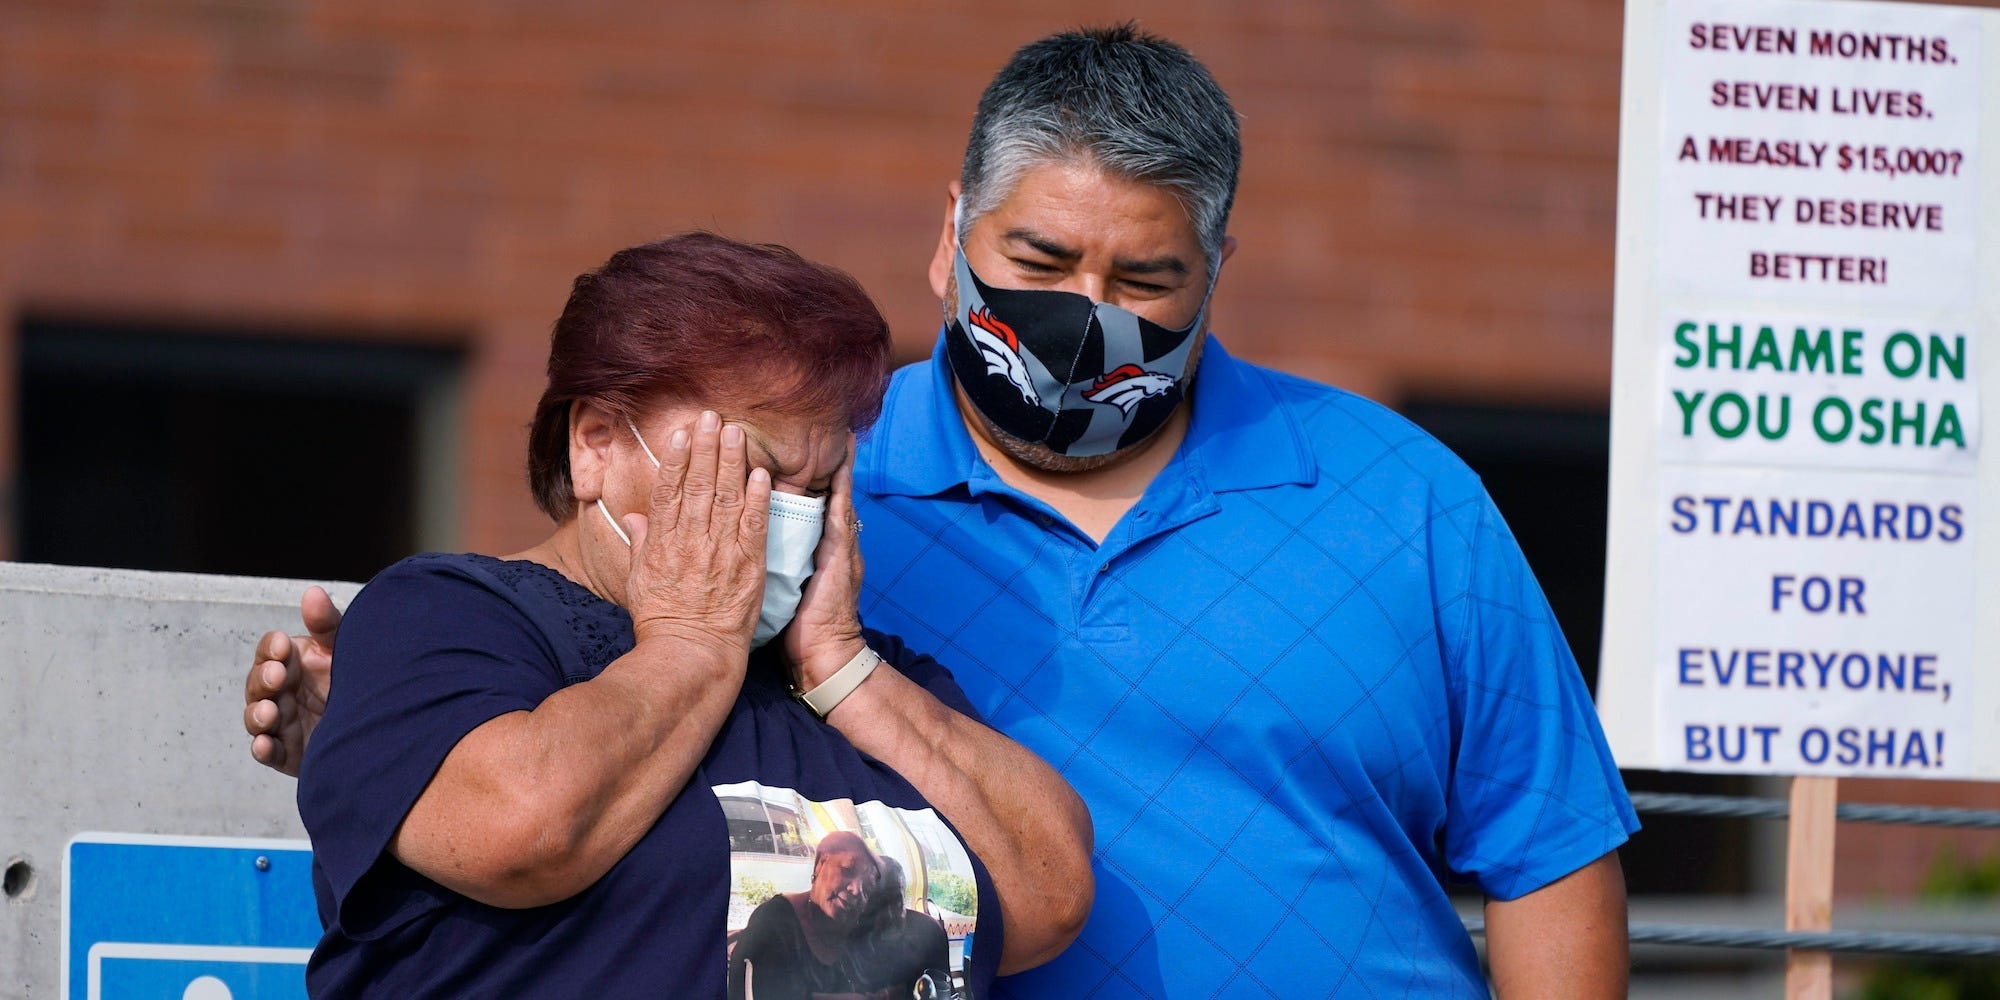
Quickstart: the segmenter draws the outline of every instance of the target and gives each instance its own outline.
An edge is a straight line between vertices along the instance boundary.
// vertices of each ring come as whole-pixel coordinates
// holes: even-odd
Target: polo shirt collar
[[[892,379],[881,414],[869,434],[870,440],[859,477],[862,490],[875,494],[920,496],[936,495],[969,483],[974,477],[991,475],[980,458],[956,406],[942,333],[929,362],[909,366]]]
[[[1304,432],[1292,412],[1279,395],[1267,371],[1234,359],[1211,334],[1203,349],[1194,383],[1190,425],[1178,459],[1194,458],[1205,468],[1208,489],[1218,492],[1256,489],[1291,484],[1310,485],[1316,480],[1317,464]]]
[[[1316,465],[1302,429],[1263,371],[1232,358],[1212,334],[1205,343],[1194,385],[1190,426],[1180,450],[1168,468],[1181,464],[1211,491],[1247,490],[1287,484],[1310,484],[1316,479]],[[957,407],[942,334],[928,364],[914,366],[895,381],[872,435],[870,455],[862,476],[864,489],[877,494],[930,496],[963,486],[976,494],[999,485],[997,476],[979,455]]]

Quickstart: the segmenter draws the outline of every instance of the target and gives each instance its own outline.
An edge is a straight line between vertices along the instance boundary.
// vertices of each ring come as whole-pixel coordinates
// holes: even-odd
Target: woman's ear
[[[605,481],[618,431],[625,422],[596,405],[578,400],[571,405],[569,423],[569,460],[572,490],[578,502],[583,505],[595,502],[603,496]]]

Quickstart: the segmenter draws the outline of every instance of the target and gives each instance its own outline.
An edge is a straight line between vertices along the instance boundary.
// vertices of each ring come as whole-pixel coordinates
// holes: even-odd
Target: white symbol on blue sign
[[[295,1000],[305,997],[304,968],[320,932],[310,873],[311,853],[306,841],[88,833],[76,836],[67,847],[64,867],[62,996],[69,1000],[118,1000],[135,997],[193,1000]]]

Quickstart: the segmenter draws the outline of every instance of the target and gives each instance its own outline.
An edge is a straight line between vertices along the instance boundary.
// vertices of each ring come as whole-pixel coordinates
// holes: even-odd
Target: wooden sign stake
[[[1795,777],[1791,784],[1788,841],[1786,927],[1792,931],[1831,931],[1837,792],[1837,779],[1825,777]],[[1787,951],[1786,1000],[1830,1000],[1832,993],[1832,957],[1830,951],[1792,949]]]

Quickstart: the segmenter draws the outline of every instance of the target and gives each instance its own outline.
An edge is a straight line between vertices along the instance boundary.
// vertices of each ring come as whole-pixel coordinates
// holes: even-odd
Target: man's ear
[[[928,273],[933,292],[941,302],[946,298],[948,286],[953,273],[957,246],[957,235],[955,231],[955,210],[961,194],[961,183],[955,179],[948,184],[943,223],[940,235]]]
[[[1226,234],[1220,247],[1214,266],[1217,272],[1210,290],[1211,297],[1214,293],[1215,289],[1220,287],[1219,278],[1219,272],[1224,264],[1231,258],[1238,248],[1238,242],[1236,238]]]
[[[623,429],[625,422],[596,405],[577,400],[571,405],[569,423],[569,459],[572,490],[580,505],[591,503],[603,497],[604,485],[618,431]]]

